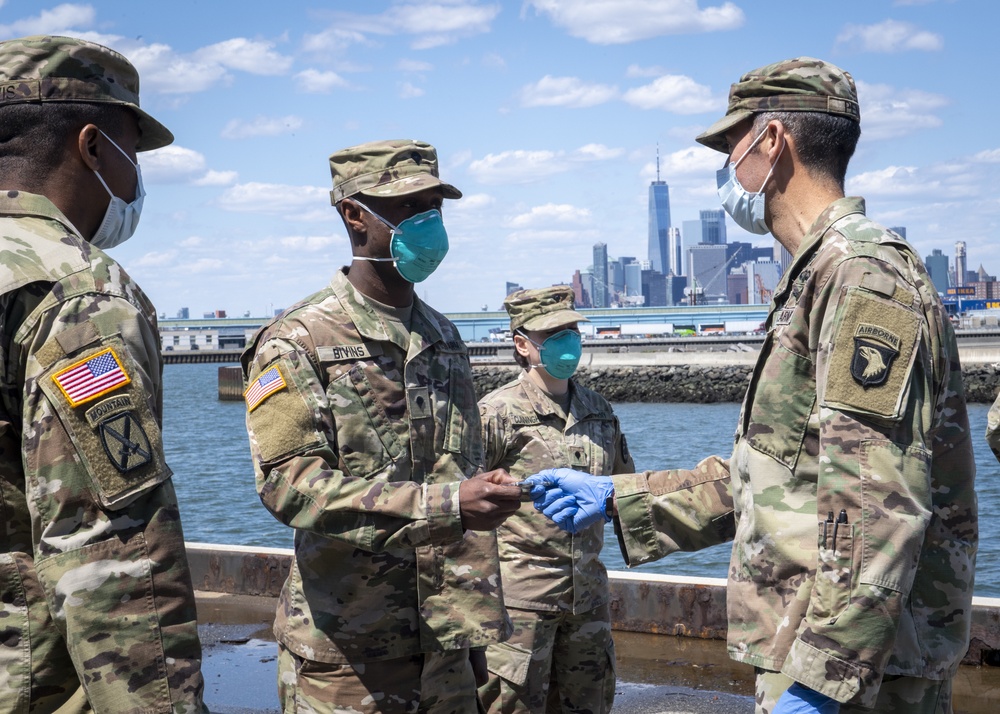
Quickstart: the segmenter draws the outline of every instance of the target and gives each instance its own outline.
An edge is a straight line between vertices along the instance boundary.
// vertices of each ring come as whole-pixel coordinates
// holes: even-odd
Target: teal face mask
[[[391,258],[375,258],[355,256],[354,260],[367,260],[373,262],[393,262],[400,275],[409,282],[416,283],[423,281],[432,274],[444,259],[449,249],[449,243],[440,210],[433,209],[410,217],[395,225],[386,220],[359,201],[351,199],[389,227],[392,232],[390,247]]]
[[[568,379],[573,375],[580,361],[582,353],[582,339],[580,333],[568,329],[559,332],[547,338],[540,345],[529,339],[538,348],[542,367],[553,377],[557,379]]]

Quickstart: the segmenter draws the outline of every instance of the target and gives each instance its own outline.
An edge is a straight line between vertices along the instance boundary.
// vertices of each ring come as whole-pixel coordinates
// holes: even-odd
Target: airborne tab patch
[[[271,395],[287,387],[286,383],[277,366],[272,366],[254,380],[244,393],[244,397],[247,405],[248,412],[251,412]]]
[[[85,359],[75,363],[53,375],[52,378],[72,407],[87,403],[127,384],[131,381],[120,360],[111,346]]]
[[[852,376],[858,384],[865,388],[881,385],[887,380],[893,360],[899,355],[900,338],[888,330],[876,325],[861,323],[856,328],[854,339],[855,347],[850,369]]]

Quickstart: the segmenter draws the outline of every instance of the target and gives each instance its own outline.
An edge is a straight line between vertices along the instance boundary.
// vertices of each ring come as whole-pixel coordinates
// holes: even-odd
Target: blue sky
[[[329,153],[377,138],[419,138],[438,147],[443,177],[466,194],[444,208],[452,249],[440,270],[417,289],[436,308],[451,312],[500,307],[507,279],[531,288],[569,280],[573,270],[589,266],[594,242],[607,242],[609,255],[646,257],[648,184],[654,177],[657,144],[675,226],[718,204],[714,179],[723,157],[694,143],[693,137],[724,113],[729,86],[745,71],[788,57],[808,55],[830,60],[851,72],[859,84],[863,136],[848,176],[848,193],[867,197],[870,216],[889,225],[903,225],[922,256],[937,248],[952,256],[956,239],[968,242],[970,267],[1000,271],[995,247],[1000,213],[1000,148],[996,35],[1000,4],[985,0],[847,0],[836,4],[787,0],[532,0],[496,3],[479,0],[324,2],[203,1],[55,3],[37,0],[0,0],[0,40],[35,33],[69,34],[104,43],[126,54],[141,71],[142,105],[176,134],[174,146],[140,156],[148,195],[137,235],[113,252],[168,317],[186,305],[194,316],[213,309],[262,315],[320,289],[351,254],[342,225],[329,201]],[[730,223],[729,240],[751,239]]]

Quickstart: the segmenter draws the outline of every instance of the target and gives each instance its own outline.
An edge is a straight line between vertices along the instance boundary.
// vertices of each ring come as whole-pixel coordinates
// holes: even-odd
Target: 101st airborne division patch
[[[898,336],[880,326],[860,322],[855,330],[854,341],[855,347],[850,369],[852,377],[865,389],[883,384],[888,378],[893,361],[898,357],[901,340]]]

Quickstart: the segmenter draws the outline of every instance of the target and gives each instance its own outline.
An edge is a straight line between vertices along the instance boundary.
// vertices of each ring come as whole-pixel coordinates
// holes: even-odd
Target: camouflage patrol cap
[[[331,193],[331,203],[335,205],[341,200],[358,193],[374,196],[400,196],[439,186],[445,198],[457,199],[463,196],[457,188],[440,180],[436,150],[429,143],[413,140],[388,140],[367,143],[337,151],[329,157],[333,186]]]
[[[587,318],[574,310],[574,301],[572,289],[567,286],[554,286],[548,288],[520,290],[510,294],[504,301],[504,306],[510,317],[510,328],[512,332],[518,329],[534,331],[545,331],[567,326],[579,322],[590,322]]]
[[[0,42],[0,107],[15,104],[57,102],[118,104],[129,108],[137,118],[141,135],[137,150],[144,151],[164,147],[175,139],[170,131],[139,107],[139,78],[135,67],[122,55],[106,47],[81,39],[56,36],[31,36]]]
[[[708,147],[724,153],[730,153],[724,136],[727,131],[756,113],[776,111],[816,112],[840,115],[860,123],[860,114],[856,86],[851,74],[822,60],[808,57],[800,57],[774,63],[746,73],[731,87],[726,115],[697,137],[696,141]]]

